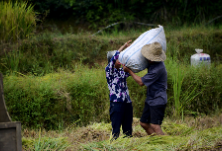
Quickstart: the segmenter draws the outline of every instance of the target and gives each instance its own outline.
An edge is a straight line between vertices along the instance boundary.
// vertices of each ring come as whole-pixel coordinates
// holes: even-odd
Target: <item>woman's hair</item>
[[[108,51],[107,54],[107,58],[108,64],[111,60],[111,59],[116,52],[118,50],[114,50],[112,51]]]

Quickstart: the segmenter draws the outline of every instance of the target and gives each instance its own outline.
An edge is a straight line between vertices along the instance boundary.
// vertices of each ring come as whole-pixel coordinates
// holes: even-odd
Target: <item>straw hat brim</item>
[[[161,61],[165,61],[166,60],[166,56],[164,51],[162,49],[162,53],[159,55],[155,55],[150,52],[153,52],[149,50],[149,46],[145,49],[142,48],[141,51],[142,55],[147,59],[151,61],[160,62]]]

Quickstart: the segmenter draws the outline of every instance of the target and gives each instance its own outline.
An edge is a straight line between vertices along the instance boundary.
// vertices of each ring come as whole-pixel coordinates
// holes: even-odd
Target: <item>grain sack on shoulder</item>
[[[126,48],[123,52],[120,53],[119,60],[122,64],[125,64],[125,66],[129,67],[132,71],[136,73],[143,70],[148,67],[148,63],[147,59],[142,56],[141,50],[144,45],[156,42],[160,43],[162,45],[162,49],[166,52],[166,40],[163,26],[158,25],[160,26],[157,28],[152,29],[148,31],[147,31],[141,35],[132,43],[130,47]]]

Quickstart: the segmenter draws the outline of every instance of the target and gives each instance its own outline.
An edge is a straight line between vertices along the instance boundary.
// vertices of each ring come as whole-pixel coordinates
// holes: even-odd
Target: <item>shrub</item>
[[[74,65],[74,72],[66,71],[60,71],[40,77],[28,76],[23,77],[11,76],[6,76],[4,80],[5,92],[5,98],[8,110],[13,120],[21,121],[23,126],[38,128],[39,127],[44,127],[47,129],[57,129],[70,123],[75,122],[81,125],[85,125],[91,122],[109,122],[109,92],[107,86],[104,70],[105,66],[97,68],[89,68],[81,64],[77,64]],[[183,106],[183,114],[188,115],[209,114],[214,112],[222,107],[221,92],[221,88],[222,80],[220,79],[222,72],[220,66],[214,68],[212,64],[212,69],[197,68],[182,66],[181,64],[180,68],[185,71],[184,79],[181,88],[181,97],[187,97],[182,95],[190,91],[194,94],[204,91],[191,100],[181,99]],[[130,76],[127,81],[131,98],[133,102],[134,112],[134,117],[140,117],[144,106],[146,95],[146,87],[139,87],[133,79]],[[174,83],[173,76],[176,72],[174,67],[177,62],[166,61],[166,65],[168,73],[168,100],[166,114],[170,116],[174,113],[175,105],[173,98],[174,93],[173,86]],[[147,71],[143,71],[137,74],[141,76],[145,75]]]
[[[41,127],[48,129],[57,129],[67,124],[75,121],[79,121],[78,124],[85,125],[93,121],[97,122],[102,121],[107,122],[109,119],[108,107],[109,107],[108,91],[104,74],[104,71],[99,69],[94,69],[94,70],[81,66],[76,65],[75,71],[74,73],[61,71],[56,74],[49,74],[43,77],[32,77],[34,76],[19,77],[13,76],[5,77],[4,81],[5,89],[5,98],[8,110],[13,120],[21,121],[23,126],[28,127],[36,128]]]
[[[6,76],[4,80],[5,92],[5,100],[13,120],[18,120],[22,122],[23,126],[34,127],[44,127],[48,129],[52,128],[56,129],[69,123],[74,122],[83,125],[89,124],[91,122],[109,121],[109,98],[104,69],[106,64],[106,51],[116,49],[127,40],[136,38],[139,33],[134,31],[125,35],[122,33],[114,36],[104,34],[100,36],[89,37],[88,35],[77,34],[77,35],[62,35],[48,34],[34,37],[28,41],[24,41],[17,51],[13,51],[1,58],[1,70]],[[187,115],[210,114],[222,108],[221,98],[222,72],[220,61],[217,56],[221,55],[221,50],[212,47],[218,44],[217,37],[222,33],[212,30],[213,28],[201,28],[186,28],[171,30],[166,30],[166,34],[168,45],[167,54],[167,58],[165,62],[168,74],[168,90],[167,88],[168,100],[166,114],[170,116],[177,110],[183,114]],[[131,98],[133,102],[134,112],[135,117],[141,116],[146,96],[146,87],[139,87],[131,77],[127,80]],[[197,68],[191,67],[189,61],[190,57],[194,52],[194,48],[199,47],[212,56],[212,63],[211,68]],[[179,67],[183,74],[183,80],[180,93],[176,98],[179,102],[180,107],[182,103],[182,110],[178,110],[175,103],[174,95],[176,82],[175,77]],[[193,99],[187,99],[186,94],[199,94]],[[145,75],[147,71],[145,70],[137,74],[141,76]],[[197,33],[201,33],[200,37]],[[204,38],[202,34],[206,34]]]

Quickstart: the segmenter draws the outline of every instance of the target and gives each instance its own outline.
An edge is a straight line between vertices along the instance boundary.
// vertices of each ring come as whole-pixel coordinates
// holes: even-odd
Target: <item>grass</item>
[[[26,75],[25,77],[17,76],[12,76],[6,77],[4,82],[5,86],[5,99],[7,103],[8,109],[13,119],[13,120],[17,120],[22,121],[23,125],[30,127],[44,127],[48,129],[54,128],[58,129],[59,125],[64,123],[65,125],[73,121],[81,120],[78,122],[84,125],[91,121],[98,121],[102,120],[107,121],[108,117],[108,114],[106,110],[108,107],[108,93],[106,87],[106,81],[104,81],[104,71],[99,69],[90,69],[86,67],[81,64],[76,64],[74,73],[67,71],[62,70],[57,73],[51,74],[41,77],[30,76]],[[99,108],[101,110],[96,110]],[[56,114],[59,112],[60,114]]]
[[[79,124],[83,125],[87,124],[91,121],[109,121],[108,106],[108,91],[104,71],[106,64],[106,51],[118,48],[127,40],[136,38],[140,33],[140,31],[132,30],[127,33],[123,31],[122,34],[117,32],[113,35],[105,34],[91,37],[89,33],[67,34],[45,33],[23,41],[18,48],[18,51],[12,51],[1,57],[1,71],[5,75],[5,98],[10,114],[14,120],[21,120],[26,126],[36,128],[43,127],[49,129],[56,129],[64,126],[71,122],[80,120]],[[179,112],[175,115],[191,115],[196,116],[202,114],[210,114],[221,109],[221,79],[222,67],[218,55],[221,54],[220,48],[214,49],[215,45],[220,45],[218,39],[222,34],[220,30],[212,27],[207,28],[203,27],[185,27],[173,30],[167,27],[165,30],[168,43],[166,66],[168,74],[168,107],[165,114],[170,115]],[[139,118],[144,104],[146,89],[137,85],[130,77],[128,83],[130,94],[134,107],[134,115]],[[190,66],[189,60],[196,47],[205,47],[204,52],[210,53],[212,60],[211,68],[195,68]],[[176,77],[183,70],[183,83],[176,87],[177,81],[175,81]],[[141,76],[146,75],[146,70],[137,74]],[[180,92],[177,95],[176,90],[180,88]],[[56,112],[63,113],[57,116]],[[174,70],[179,68],[181,71]]]
[[[0,42],[9,42],[13,41],[15,42],[21,39],[27,38],[31,37],[36,26],[36,15],[34,11],[33,6],[27,4],[27,2],[17,2],[17,1],[14,3],[10,1],[8,2],[3,2],[5,1],[1,2],[0,3]]]
[[[33,148],[34,146],[37,150],[46,149],[50,149],[50,144],[61,144],[57,147],[67,147],[67,150],[100,150],[130,150],[134,149],[141,150],[150,149],[193,150],[213,148],[221,139],[221,121],[214,117],[204,117],[207,115],[221,113],[222,99],[221,101],[222,83],[221,46],[220,41],[222,33],[221,28],[197,26],[199,27],[184,27],[172,29],[172,27],[165,27],[167,42],[167,58],[165,62],[168,74],[168,90],[167,88],[168,100],[167,107],[165,112],[168,117],[163,124],[163,129],[169,135],[161,137],[157,136],[152,137],[148,137],[138,124],[138,119],[141,115],[143,109],[146,91],[146,87],[139,87],[131,77],[127,81],[134,109],[134,137],[127,139],[120,138],[115,142],[111,143],[108,141],[110,136],[111,128],[109,117],[109,104],[108,91],[105,76],[104,69],[106,65],[106,51],[118,49],[125,41],[130,39],[135,40],[146,29],[125,31],[119,32],[117,30],[112,33],[105,33],[91,37],[92,33],[64,34],[46,32],[24,40],[17,44],[1,43],[1,48],[9,50],[1,55],[0,62],[0,69],[4,74],[4,94],[8,110],[13,120],[21,121],[23,126],[23,141],[24,147]],[[195,68],[190,66],[190,56],[195,53],[195,48],[203,48],[204,52],[210,54],[212,59],[212,63],[210,68],[201,67]],[[145,75],[148,71],[142,71],[137,75],[141,76]],[[41,133],[36,129],[45,128]],[[51,149],[57,150],[52,145]],[[179,115],[183,115],[182,121]],[[176,113],[177,116],[171,116]]]
[[[47,74],[44,76],[23,75],[18,74],[9,76],[5,76],[4,85],[5,98],[9,113],[13,120],[17,120],[22,122],[24,126],[35,128],[43,127],[47,129],[60,129],[60,127],[66,126],[77,120],[79,125],[86,125],[92,122],[101,122],[99,121],[109,122],[109,101],[107,85],[104,71],[106,64],[102,64],[95,67],[90,68],[81,63],[74,63],[73,71],[59,69],[56,73]],[[178,100],[180,104],[179,109],[183,110],[183,115],[190,115],[197,116],[203,114],[211,114],[221,110],[221,78],[222,70],[221,66],[213,67],[207,70],[204,68],[194,68],[190,66],[181,65],[180,67],[184,72],[184,80],[181,86],[181,92]],[[141,116],[146,96],[146,87],[139,87],[131,77],[127,79],[130,96],[133,102],[134,110],[134,116],[139,117]],[[166,115],[173,115],[177,109],[173,97],[175,93],[174,88],[174,78],[177,72],[176,68],[177,64],[173,61],[169,59],[165,63],[168,73],[168,101],[166,111]],[[145,70],[137,74],[141,76],[145,75],[147,71]],[[181,115],[181,111],[177,116]],[[214,100],[212,103],[212,97]]]
[[[39,139],[28,139],[24,138],[22,139],[23,147],[24,150],[33,150],[35,151],[50,150],[63,151],[70,147],[70,145],[66,138],[62,137],[58,138],[42,137],[44,138],[39,137]]]
[[[34,146],[35,142],[40,142],[39,146],[44,144],[43,141],[38,141],[44,138],[45,142],[49,141],[51,138],[51,142],[58,140],[58,147],[62,145],[62,140],[64,146],[67,146],[67,151],[78,150],[114,150],[118,151],[125,150],[187,150],[203,150],[221,148],[220,144],[222,140],[222,129],[221,125],[222,119],[222,115],[221,114],[214,116],[205,116],[196,118],[185,116],[184,121],[180,120],[174,120],[168,117],[163,121],[162,127],[164,131],[167,135],[163,136],[147,136],[145,132],[139,124],[139,119],[134,117],[133,124],[133,138],[123,138],[123,134],[121,132],[120,138],[112,142],[109,141],[111,130],[111,123],[92,123],[85,127],[78,127],[75,123],[72,125],[61,131],[29,130],[27,129],[23,130],[22,136],[23,148]],[[50,148],[54,151],[56,149]],[[213,121],[215,122],[208,122]]]
[[[78,62],[80,61],[85,64],[89,64],[91,66],[95,66],[106,60],[105,56],[107,51],[117,49],[126,41],[130,39],[134,40],[142,33],[150,28],[140,28],[142,29],[122,30],[117,30],[118,32],[111,33],[107,32],[94,36],[89,32],[80,32],[76,34],[69,34],[71,33],[61,34],[59,31],[54,33],[46,32],[39,34],[29,39],[24,40],[16,44],[1,44],[0,48],[6,52],[1,53],[0,69],[5,75],[13,72],[19,72],[23,74],[32,74],[38,76],[40,76],[57,71],[59,67],[70,70],[73,70],[72,62]],[[169,27],[165,27],[165,31],[167,40],[167,57],[171,58],[175,61],[185,64],[190,64],[190,56],[195,53],[195,48],[202,48],[204,52],[210,54],[212,62],[217,65],[221,63],[222,55],[220,50],[221,46],[220,41],[222,33],[219,27],[210,27],[194,26],[188,27],[183,27],[177,28]],[[14,56],[17,60],[13,59]]]
[[[182,118],[183,116],[183,111],[182,106],[180,100],[181,94],[181,90],[183,79],[183,74],[181,70],[180,71],[179,66],[176,73],[176,74],[173,78],[173,89],[174,93],[175,109],[175,116],[180,116],[182,112]]]
[[[174,105],[175,109],[174,112],[174,116],[179,117],[181,117],[183,121],[184,114],[184,110],[185,106],[189,105],[189,103],[193,101],[199,95],[204,91],[205,91],[204,89],[197,91],[197,87],[192,85],[190,85],[182,94],[182,88],[184,80],[184,71],[181,70],[179,66],[177,66],[176,69],[176,74],[173,75],[173,93]]]

